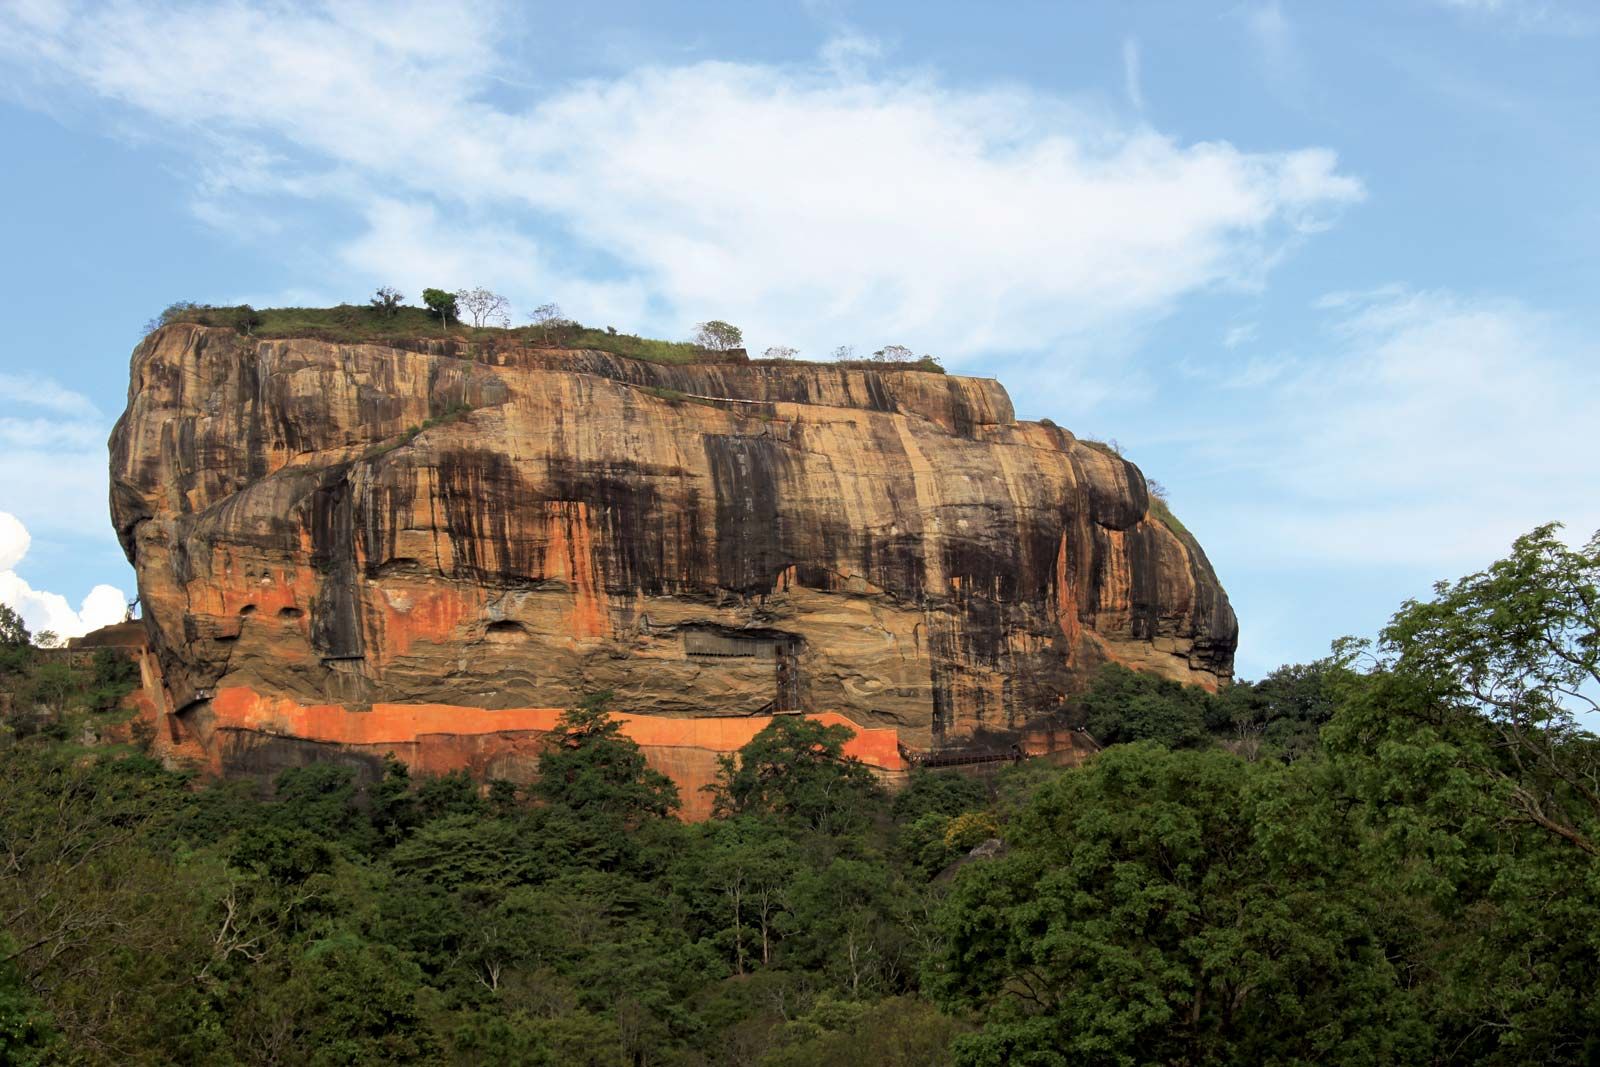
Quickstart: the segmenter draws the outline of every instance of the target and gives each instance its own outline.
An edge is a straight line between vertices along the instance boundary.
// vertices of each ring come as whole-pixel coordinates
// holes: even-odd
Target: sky
[[[497,289],[525,316],[549,300],[583,323],[678,339],[709,317],[739,323],[752,350],[788,344],[810,357],[903,343],[961,373],[1001,378],[1022,418],[1048,417],[1084,436],[1112,439],[1168,492],[1174,511],[1203,543],[1241,618],[1240,676],[1323,656],[1336,636],[1374,634],[1402,601],[1502,557],[1516,535],[1555,520],[1578,542],[1600,527],[1600,122],[1600,8],[1580,0],[1392,0],[1380,2],[780,3],[94,3],[0,0],[0,287],[12,296],[0,340],[0,599],[63,634],[108,621],[134,585],[107,518],[106,436],[125,403],[128,359],[145,322],[174,300],[278,306],[362,302],[377,286]]]

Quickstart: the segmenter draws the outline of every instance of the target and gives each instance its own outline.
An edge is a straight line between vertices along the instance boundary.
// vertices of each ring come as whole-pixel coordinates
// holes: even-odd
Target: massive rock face
[[[1109,659],[1212,688],[1229,679],[1237,625],[1200,545],[1153,514],[1143,477],[1133,465],[1050,425],[1017,421],[998,382],[910,370],[741,362],[669,367],[601,353],[418,341],[399,347],[253,339],[222,329],[177,324],[152,334],[134,353],[128,406],[111,439],[112,514],[137,582],[172,713],[215,759],[261,747],[261,738],[354,744],[388,707],[434,705],[428,736],[450,736],[453,707],[468,734],[520,729],[517,709],[557,709],[604,688],[629,715],[685,718],[763,715],[795,710],[839,712],[862,726],[892,728],[911,751],[995,744],[1057,709],[1096,664]],[[402,742],[405,724],[378,730],[377,745]]]

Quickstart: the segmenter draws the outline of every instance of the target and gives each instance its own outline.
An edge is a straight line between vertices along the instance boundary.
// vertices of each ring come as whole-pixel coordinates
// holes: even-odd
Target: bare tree
[[[391,318],[396,316],[404,300],[404,295],[392,287],[384,286],[377,289],[375,295],[369,302],[380,314]]]
[[[548,339],[549,333],[552,328],[564,324],[561,307],[553,302],[549,302],[536,307],[531,314],[531,321],[539,330],[542,339]]]
[[[854,348],[852,345],[839,345],[832,351],[833,358],[837,361],[844,362],[849,361],[853,358]]]
[[[455,295],[459,304],[471,315],[473,327],[482,327],[496,320],[504,327],[510,326],[509,302],[505,297],[481,287],[457,291]]]
[[[764,357],[771,360],[785,361],[794,359],[798,353],[797,349],[790,346],[779,345],[768,347],[764,353]]]
[[[742,329],[720,320],[711,320],[696,325],[693,341],[701,347],[713,351],[726,351],[741,347],[743,342]]]
[[[875,351],[872,357],[874,361],[883,362],[912,362],[915,358],[913,351],[909,348],[902,345],[894,344]]]

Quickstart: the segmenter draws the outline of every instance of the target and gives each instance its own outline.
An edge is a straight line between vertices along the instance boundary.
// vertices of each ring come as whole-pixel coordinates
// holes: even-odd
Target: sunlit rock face
[[[171,711],[215,754],[263,747],[238,736],[339,744],[378,706],[460,707],[464,733],[496,732],[480,712],[562,708],[604,689],[628,715],[689,719],[802,711],[838,713],[865,727],[894,728],[907,751],[994,747],[1055,710],[1107,659],[1213,689],[1230,678],[1237,626],[1226,597],[1195,539],[1152,514],[1144,479],[1135,466],[1052,425],[1018,421],[999,382],[920,371],[741,361],[670,367],[602,353],[421,341],[397,347],[247,338],[229,330],[176,324],[151,335],[133,354],[128,408],[111,437],[112,514],[138,583]],[[448,713],[428,718],[430,736],[451,734]],[[292,705],[318,714],[270,716],[259,708]],[[255,694],[257,710],[238,714],[239,693]]]

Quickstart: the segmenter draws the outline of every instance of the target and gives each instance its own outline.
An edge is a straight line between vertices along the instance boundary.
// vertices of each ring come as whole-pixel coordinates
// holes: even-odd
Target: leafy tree
[[[664,775],[649,768],[637,743],[621,733],[621,723],[611,717],[606,708],[614,695],[607,691],[588,696],[576,707],[565,712],[552,732],[540,759],[539,778],[533,790],[535,797],[585,815],[606,815],[631,825],[647,817],[666,817],[680,805],[675,784]]]
[[[448,329],[451,319],[459,317],[457,294],[436,288],[425,288],[422,293],[422,299],[429,312],[440,319],[444,327]]]
[[[102,647],[96,650],[92,660],[87,696],[89,704],[94,710],[103,712],[113,710],[119,706],[124,698],[137,687],[139,676],[139,666],[126,655],[112,648]]]
[[[948,1006],[981,1010],[988,1021],[980,1033],[957,1041],[957,1062],[962,1064],[1175,1063],[1414,1062],[1423,1042],[1381,945],[1373,943],[1374,906],[1359,877],[1338,878],[1352,854],[1332,806],[1312,803],[1303,783],[1275,764],[1247,764],[1223,752],[1173,752],[1147,742],[1108,750],[1083,770],[1062,775],[1044,786],[1009,835],[1010,856],[964,868],[940,920],[946,948],[925,976]]]
[[[771,826],[752,818],[734,818],[713,823],[706,831],[707,850],[701,876],[705,885],[715,890],[724,903],[719,912],[723,919],[716,940],[728,947],[737,975],[746,974],[748,964],[771,965],[777,946],[780,918],[788,906],[788,892],[800,868],[800,858],[794,845]]]
[[[405,298],[403,294],[392,287],[384,286],[378,288],[368,303],[383,317],[393,318],[397,316]]]
[[[348,766],[321,763],[287,769],[278,775],[274,782],[275,802],[271,809],[272,825],[279,828],[309,833],[324,841],[346,845],[359,851],[369,848],[373,834],[370,821],[361,809],[355,782],[355,769]]]
[[[912,822],[926,814],[933,813],[948,817],[982,809],[988,800],[988,788],[982,781],[959,773],[945,773],[919,768],[913,770],[906,786],[894,796],[891,809],[897,821],[904,823]]]
[[[18,1067],[40,1067],[54,1060],[53,1052],[58,1040],[49,1016],[26,987],[11,959],[15,951],[14,943],[4,933],[0,933],[0,965],[0,1062]]]
[[[33,648],[32,636],[20,614],[8,605],[0,603],[0,674],[22,672],[31,661]]]
[[[793,360],[798,354],[798,349],[785,345],[769,346],[764,352],[764,358],[771,360],[782,361]]]
[[[720,757],[718,778],[712,787],[715,814],[723,817],[744,813],[769,815],[821,834],[837,833],[863,824],[882,797],[872,773],[857,760],[844,756],[843,746],[855,733],[844,725],[829,725],[801,716],[776,717],[734,755]]]
[[[428,822],[393,850],[390,861],[395,871],[419,881],[436,884],[452,890],[466,887],[499,890],[531,880],[540,869],[538,854],[526,847],[525,829],[505,820],[487,819],[472,815],[453,815]]]
[[[369,821],[379,839],[391,845],[405,838],[420,822],[421,818],[408,765],[390,753],[385,756],[383,776],[369,792]]]
[[[826,978],[837,990],[853,998],[888,991],[891,980],[889,972],[897,938],[889,917],[898,886],[890,871],[878,857],[862,858],[838,856],[799,872],[789,893],[792,908],[784,923],[787,957],[796,965]]]
[[[27,689],[28,699],[43,704],[58,713],[65,711],[70,700],[79,690],[81,684],[80,673],[65,660],[51,659],[36,665],[30,673]]]
[[[261,324],[262,319],[260,313],[250,305],[244,304],[235,309],[232,319],[232,325],[239,331],[247,335],[251,334],[255,328]]]
[[[1230,749],[1249,759],[1264,755],[1291,760],[1315,754],[1319,748],[1318,731],[1330,720],[1337,706],[1337,690],[1348,669],[1330,658],[1308,664],[1282,666],[1257,683],[1239,682],[1216,694],[1205,709],[1206,727],[1214,737],[1226,739]]]
[[[313,942],[293,964],[289,978],[272,993],[293,1015],[298,1046],[310,1052],[307,1061],[312,1067],[425,1062],[438,1050],[438,1041],[420,1013],[415,996],[421,977],[416,967],[390,946],[365,942],[348,934]]]
[[[1459,1061],[1491,1064],[1589,1062],[1600,1048],[1600,938],[1600,906],[1594,904],[1600,819],[1593,782],[1600,765],[1600,742],[1578,722],[1576,711],[1588,708],[1600,627],[1595,611],[1596,543],[1570,549],[1545,526],[1515,541],[1510,556],[1471,576],[1436,586],[1433,601],[1406,601],[1372,649],[1353,641],[1337,645],[1339,662],[1355,665],[1367,657],[1368,672],[1344,676],[1337,689],[1338,708],[1321,735],[1358,806],[1352,808],[1381,870],[1392,872],[1392,899],[1401,900],[1414,931],[1396,962],[1417,977],[1418,999]]]
[[[742,329],[720,320],[711,320],[697,324],[693,339],[698,346],[713,351],[727,351],[740,347],[743,342]]]
[[[1578,725],[1577,712],[1600,713],[1600,532],[1580,549],[1569,548],[1556,537],[1557,525],[1551,523],[1515,540],[1511,556],[1454,583],[1438,583],[1431,602],[1406,601],[1381,635],[1378,651],[1381,666],[1424,679],[1437,690],[1438,704],[1457,716],[1474,715],[1488,723],[1498,747],[1513,756],[1518,768],[1515,775],[1488,764],[1481,768],[1506,786],[1505,799],[1512,811],[1593,856],[1600,856],[1600,752],[1591,733]]]
[[[185,316],[202,308],[200,304],[190,301],[177,301],[164,308],[160,314],[146,322],[143,329],[144,334],[148,334],[163,327],[182,320]]]
[[[1206,743],[1206,711],[1211,698],[1204,690],[1114,664],[1107,664],[1100,669],[1090,689],[1078,699],[1078,708],[1091,735],[1103,745],[1152,740],[1171,748],[1195,747]]]
[[[877,362],[912,362],[916,359],[913,351],[908,347],[896,344],[892,344],[873,352],[872,359]]]
[[[776,1046],[759,1060],[759,1067],[807,1067],[823,1063],[836,1067],[945,1067],[953,1062],[950,1046],[955,1038],[969,1028],[961,1022],[943,1014],[924,1001],[905,996],[887,998],[877,1002],[838,1000],[824,995],[806,1013],[781,1027]]]
[[[832,355],[835,361],[840,362],[847,362],[854,358],[854,345],[843,344],[838,346],[832,351]]]

